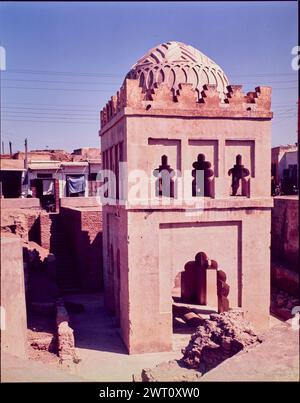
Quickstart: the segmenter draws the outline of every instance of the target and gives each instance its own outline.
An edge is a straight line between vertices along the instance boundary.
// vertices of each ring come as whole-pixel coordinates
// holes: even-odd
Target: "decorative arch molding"
[[[219,313],[229,310],[229,302],[228,298],[230,287],[226,282],[226,273],[222,270],[218,268],[218,263],[214,260],[210,260],[204,252],[196,253],[195,260],[187,262],[181,274],[181,298],[182,302],[203,305],[210,305],[210,302],[217,298],[217,308]]]

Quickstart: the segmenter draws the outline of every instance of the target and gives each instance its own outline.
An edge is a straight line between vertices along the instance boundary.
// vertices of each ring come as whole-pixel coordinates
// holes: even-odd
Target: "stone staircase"
[[[76,272],[74,260],[68,240],[64,231],[64,225],[61,218],[60,214],[54,213],[49,215],[51,222],[50,252],[54,254],[56,258],[57,266],[57,282],[60,289],[62,293],[67,294],[76,293],[80,290],[80,286],[78,276]]]

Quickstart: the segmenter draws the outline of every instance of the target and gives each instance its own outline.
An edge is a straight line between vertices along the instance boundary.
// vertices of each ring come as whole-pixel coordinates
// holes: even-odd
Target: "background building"
[[[280,186],[280,193],[288,195],[291,194],[297,194],[299,189],[298,184],[298,143],[291,145],[273,147],[271,156],[272,166],[272,193],[274,196],[275,188]]]

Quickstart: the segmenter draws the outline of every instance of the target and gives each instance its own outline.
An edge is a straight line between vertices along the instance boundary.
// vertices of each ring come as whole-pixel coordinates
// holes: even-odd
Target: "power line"
[[[72,115],[78,115],[78,113],[82,114],[81,113],[92,116],[99,115],[100,112],[97,110],[92,111],[76,110],[64,109],[66,110],[60,109],[48,109],[32,108],[28,108],[16,107],[18,108],[10,107],[3,107],[5,113],[47,113],[52,114],[61,113],[67,115],[71,114]],[[18,110],[20,109],[26,109],[24,110]]]
[[[80,112],[87,112],[91,113],[98,112],[99,114],[100,106],[99,108],[97,107],[89,109],[76,109],[58,108],[48,108],[34,107],[14,106],[4,106],[3,109],[16,109],[35,110],[42,110],[58,112],[63,111],[68,111],[77,113]],[[94,109],[97,108],[96,110]]]
[[[4,115],[4,117],[10,118],[15,118],[13,117],[20,118],[30,118],[45,119],[43,118],[50,119],[54,118],[58,119],[67,120],[65,119],[72,120],[84,120],[88,122],[95,121],[99,121],[99,119],[97,119],[97,117],[79,116],[78,117],[74,116],[51,115],[42,115],[32,114],[22,115],[14,113]]]
[[[53,116],[62,117],[66,116],[73,119],[82,118],[90,119],[99,118],[99,113],[96,112],[94,113],[89,112],[85,113],[68,112],[58,111],[50,112],[52,111],[25,111],[7,110],[9,111],[4,111],[4,116],[12,116],[10,115],[24,117],[28,116],[41,117],[45,116],[49,117]],[[284,110],[278,110],[280,111],[273,110],[274,114],[274,116],[279,116],[283,114],[291,113],[295,113],[297,111],[294,109],[288,109]]]
[[[70,91],[89,92],[110,92],[111,94],[111,90],[103,90],[99,89],[95,90],[91,89],[84,89],[72,88],[74,89],[66,88],[58,88],[40,87],[24,87],[6,86],[1,87],[7,89],[12,89],[31,90],[45,90],[64,91]]]
[[[253,73],[245,74],[231,74],[228,76],[233,77],[248,77],[252,76],[253,77],[270,76],[289,76],[291,75],[296,76],[297,73],[296,72],[294,73],[259,73],[251,74]]]
[[[273,84],[290,83],[294,83],[299,81],[296,78],[295,80],[291,80],[277,81],[264,81],[264,83],[268,83],[269,84],[273,83]],[[251,82],[242,82],[239,84],[257,84],[257,82],[253,82],[255,81]]]
[[[121,83],[103,82],[91,82],[83,81],[85,82],[77,81],[70,81],[58,80],[60,81],[54,80],[42,80],[34,79],[36,80],[26,79],[3,79],[3,81],[11,81],[16,82],[14,81],[27,82],[38,82],[45,83],[72,84],[91,84],[110,85],[118,85]]]
[[[54,80],[45,80],[33,79],[35,80],[29,79],[9,79],[5,78],[7,79],[3,79],[3,81],[10,81],[17,82],[15,81],[22,82],[39,82],[43,83],[74,84],[90,84],[111,85],[118,85],[121,83],[117,82],[100,82],[76,81],[72,81],[58,80],[60,81]],[[264,83],[273,84],[289,83],[293,83],[299,81],[296,79],[292,80],[270,81],[264,81]],[[241,82],[239,83],[243,85],[248,84],[257,84],[257,81],[253,81],[251,82]]]
[[[20,74],[18,73],[27,74],[34,74],[55,75],[63,75],[82,76],[86,76],[101,77],[99,76],[106,77],[125,77],[125,75],[121,74],[101,73],[81,72],[76,72],[56,71],[35,70],[25,69],[10,69],[5,71],[8,73],[15,73]]]
[[[95,89],[86,89],[80,88],[82,89],[74,88],[73,89],[67,88],[59,88],[39,87],[22,87],[8,86],[4,86],[1,88],[8,89],[27,90],[38,90],[49,91],[47,90],[54,91],[62,91],[81,92],[98,92],[96,93],[103,92],[112,92],[111,90]],[[287,90],[296,89],[299,87],[282,87],[280,88],[273,88],[274,91],[281,90]]]
[[[60,71],[54,70],[50,71],[46,70],[21,69],[10,69],[5,71],[7,73],[37,74],[54,75],[65,75],[92,76],[121,77],[125,77],[125,74],[116,74],[100,72],[88,72]],[[285,76],[296,75],[296,73],[283,73],[285,72],[277,73],[273,72],[265,73],[253,73],[251,72],[247,74],[230,74],[229,77],[247,77],[251,76],[255,77],[266,76]]]
[[[85,107],[96,106],[91,104],[90,105],[86,104],[47,104],[37,103],[33,103],[25,102],[27,103],[21,102],[15,102],[13,103],[6,103],[6,105],[30,105],[47,106],[56,106],[58,107],[63,106],[80,107]]]
[[[46,106],[55,107],[59,108],[63,106],[72,107],[79,107],[77,108],[86,107],[97,107],[97,108],[101,107],[101,105],[95,104],[57,104],[39,103],[35,103],[25,102],[27,103],[21,102],[16,102],[12,103],[8,102],[4,104],[7,105],[11,105],[9,106],[20,105],[25,105],[25,106],[29,105]],[[272,101],[272,107],[277,107],[277,105],[280,107],[288,107],[292,105],[293,106],[297,107],[297,100],[295,100],[289,103],[284,103],[280,102],[274,103]]]
[[[41,123],[57,123],[61,124],[65,123],[76,124],[91,124],[96,125],[96,121],[95,123],[90,121],[89,122],[79,121],[65,121],[51,120],[45,121],[47,120],[38,120],[20,119],[13,119],[10,118],[6,119],[1,119],[4,121],[16,122],[20,122]],[[98,124],[97,125],[98,127]]]

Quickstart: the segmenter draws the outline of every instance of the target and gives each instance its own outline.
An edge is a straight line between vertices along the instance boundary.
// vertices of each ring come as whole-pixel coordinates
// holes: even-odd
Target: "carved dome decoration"
[[[153,48],[149,51],[133,65],[126,78],[130,78],[139,79],[140,85],[145,93],[151,90],[158,86],[162,83],[166,83],[176,96],[180,84],[188,83],[193,85],[193,89],[197,90],[200,96],[204,84],[215,85],[222,101],[223,101],[227,93],[228,80],[222,69],[213,61],[201,52],[189,45],[174,41],[167,42]]]

